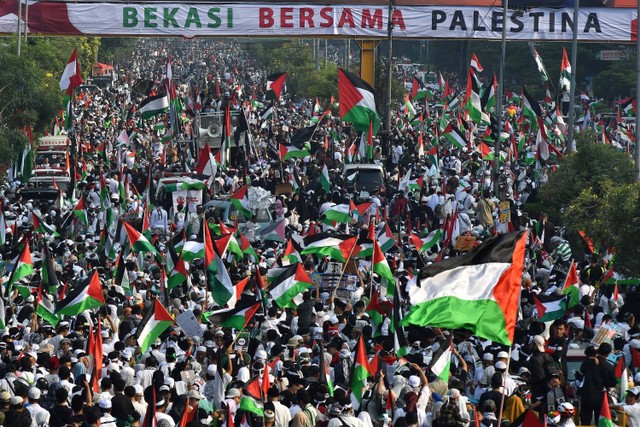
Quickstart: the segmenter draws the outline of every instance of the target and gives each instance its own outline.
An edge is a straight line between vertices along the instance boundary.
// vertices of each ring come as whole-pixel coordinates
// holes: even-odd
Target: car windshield
[[[383,185],[382,178],[382,174],[377,170],[360,170],[360,172],[358,173],[356,186],[358,191],[366,191],[370,193],[376,188],[378,188]]]

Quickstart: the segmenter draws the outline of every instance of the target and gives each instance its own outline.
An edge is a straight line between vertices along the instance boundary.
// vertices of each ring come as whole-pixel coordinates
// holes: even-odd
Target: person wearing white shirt
[[[29,400],[29,406],[26,408],[29,412],[31,416],[32,422],[32,427],[45,426],[49,424],[50,415],[49,411],[46,410],[40,406],[39,401],[41,397],[41,390],[35,387],[31,387],[28,392]]]
[[[163,234],[168,234],[169,229],[168,224],[168,215],[166,211],[161,206],[157,206],[157,208],[152,211],[150,219],[150,228],[155,231],[159,232]]]
[[[640,427],[640,387],[636,386],[628,390],[626,395],[624,404],[619,404],[611,405],[611,409],[624,411],[627,416],[626,427]]]

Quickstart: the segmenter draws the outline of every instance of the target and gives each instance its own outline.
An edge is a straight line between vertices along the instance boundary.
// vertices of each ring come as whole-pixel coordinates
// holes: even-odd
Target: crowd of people
[[[563,426],[597,423],[604,396],[611,396],[611,408],[625,413],[627,426],[640,426],[640,331],[637,324],[639,289],[611,284],[607,256],[576,253],[544,214],[537,220],[526,215],[525,204],[556,163],[536,157],[536,135],[523,127],[524,144],[509,146],[497,176],[490,171],[494,164],[473,144],[457,148],[443,134],[442,120],[454,122],[470,137],[472,130],[455,110],[447,117],[446,106],[423,108],[422,123],[398,110],[392,130],[375,137],[371,162],[385,166],[386,174],[380,185],[365,194],[355,190],[342,168],[359,156],[360,135],[346,122],[282,91],[273,116],[264,116],[267,72],[239,45],[228,41],[145,39],[123,67],[113,85],[101,91],[77,91],[74,114],[72,183],[55,201],[23,197],[30,184],[10,182],[2,186],[3,239],[3,322],[0,340],[0,426],[176,426],[243,425],[273,427],[469,427],[547,423]],[[393,317],[406,315],[411,307],[406,285],[442,259],[459,256],[496,233],[528,232],[518,319],[512,347],[494,343],[463,329],[398,324]],[[196,127],[198,113],[247,114],[248,137],[236,138],[225,164],[201,168],[204,150],[195,141],[208,135]],[[320,235],[355,235],[362,254],[349,253],[340,263],[335,256],[302,254],[310,237]],[[185,102],[173,112],[142,120],[138,106],[146,97],[165,91],[168,56],[178,97]],[[561,295],[568,275],[575,269],[579,294],[573,306],[552,320],[545,320],[541,301]],[[376,238],[393,273],[397,292],[389,294],[363,248]],[[204,195],[197,202],[172,198],[165,179],[180,177]],[[273,287],[298,263],[289,287],[307,284],[283,302]],[[230,213],[207,201],[231,200],[245,189],[247,198]],[[306,154],[291,158],[282,157],[280,146],[297,146]],[[219,297],[225,282],[231,282],[234,296]],[[340,206],[348,206],[346,221],[336,219]],[[408,343],[405,351],[398,346],[398,331]],[[185,262],[188,247],[201,249]],[[85,304],[69,316],[71,304]],[[369,366],[362,380],[362,356]],[[524,112],[518,110],[512,118],[515,124]],[[230,316],[245,315],[239,325]],[[29,262],[32,270],[18,277]],[[313,134],[299,138],[312,125]],[[447,369],[440,368],[444,353]]]

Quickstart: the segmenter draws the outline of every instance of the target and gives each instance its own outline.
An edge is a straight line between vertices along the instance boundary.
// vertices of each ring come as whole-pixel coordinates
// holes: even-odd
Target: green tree
[[[599,135],[592,131],[586,131],[576,134],[577,150],[578,151],[560,160],[558,169],[549,176],[548,182],[539,189],[536,199],[529,205],[527,210],[532,214],[544,210],[554,222],[560,220],[564,211],[583,190],[588,189],[599,197],[601,193],[601,186],[608,180],[621,185],[633,182],[633,164],[628,154],[616,150],[610,146],[599,143]]]
[[[602,251],[615,248],[615,267],[616,271],[635,276],[640,276],[640,247],[637,243],[636,235],[640,227],[640,183],[635,182],[622,184],[608,180],[600,183],[597,190],[591,187],[583,190],[570,204],[562,216],[568,230],[574,235],[583,230],[593,240],[594,246]]]

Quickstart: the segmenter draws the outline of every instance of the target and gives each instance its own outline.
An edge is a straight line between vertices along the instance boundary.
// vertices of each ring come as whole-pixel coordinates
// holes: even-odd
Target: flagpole
[[[509,354],[508,359],[507,361],[505,375],[503,376],[502,387],[503,389],[501,394],[502,394],[500,403],[500,407],[499,411],[500,415],[498,421],[498,426],[502,425],[501,424],[503,412],[504,405],[505,401],[505,397],[504,388],[506,384],[506,377],[509,373],[510,364],[511,360],[511,354],[513,349],[511,346],[509,349],[508,356]],[[505,0],[506,3],[509,0]]]

